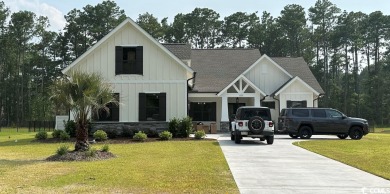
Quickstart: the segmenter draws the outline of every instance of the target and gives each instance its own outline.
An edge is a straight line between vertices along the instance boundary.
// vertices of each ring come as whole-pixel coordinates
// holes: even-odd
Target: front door
[[[228,109],[229,117],[231,117],[231,115],[236,114],[237,109],[240,107],[245,106],[245,103],[229,103],[228,105]]]

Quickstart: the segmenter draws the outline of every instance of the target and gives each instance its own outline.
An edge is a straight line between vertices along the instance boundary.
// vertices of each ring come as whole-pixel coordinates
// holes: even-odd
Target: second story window
[[[126,47],[122,46],[116,46],[115,53],[115,71],[116,75],[127,74],[132,74],[143,75],[143,47],[141,46]]]

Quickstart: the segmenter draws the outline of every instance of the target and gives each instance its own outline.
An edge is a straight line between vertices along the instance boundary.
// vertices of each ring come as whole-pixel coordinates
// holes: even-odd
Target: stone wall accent
[[[220,131],[218,132],[229,132],[230,131],[229,128],[230,122],[222,122],[221,120],[220,125]]]
[[[95,131],[100,129],[105,130],[113,130],[117,131],[118,134],[122,134],[124,128],[125,129],[131,129],[141,131],[150,131],[148,130],[156,131],[159,133],[168,130],[168,122],[95,122],[91,123],[91,129],[90,134],[93,134]]]

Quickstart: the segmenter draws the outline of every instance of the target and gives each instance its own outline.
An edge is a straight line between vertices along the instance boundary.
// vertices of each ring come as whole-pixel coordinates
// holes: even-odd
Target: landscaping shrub
[[[161,140],[168,140],[172,139],[172,133],[168,131],[164,131],[160,133],[159,136]]]
[[[94,132],[93,137],[94,137],[96,141],[102,141],[107,140],[108,136],[107,138],[107,133],[105,131],[101,130],[96,130],[98,131]]]
[[[179,132],[178,136],[181,137],[188,138],[192,131],[192,118],[190,117],[186,117],[181,120],[180,119],[179,128]]]
[[[147,139],[147,135],[143,132],[141,131],[137,133],[133,136],[134,141],[135,140],[140,141],[145,141]]]
[[[56,154],[58,155],[62,155],[60,156],[67,154],[69,150],[69,146],[67,145],[62,145],[57,149]]]
[[[97,152],[96,148],[90,148],[86,151],[85,152],[85,156],[90,157],[95,157],[97,153]]]
[[[76,123],[72,120],[68,120],[70,121],[65,122],[65,131],[72,137],[76,137]]]
[[[107,132],[106,133],[108,138],[112,139],[117,138],[118,134],[117,130],[113,129],[107,129],[103,131]]]
[[[103,144],[101,151],[104,152],[108,152],[109,150],[109,145],[105,144],[104,146]]]
[[[133,129],[129,128],[125,128],[127,127],[123,128],[123,130],[121,136],[124,137],[131,137],[132,138],[133,137],[135,132],[134,131]]]
[[[35,136],[36,139],[41,140],[47,139],[48,135],[46,131],[42,131],[38,132]]]
[[[178,137],[178,132],[179,124],[180,120],[177,118],[173,118],[172,120],[171,118],[168,124],[168,129],[171,134],[172,132],[173,137]]]
[[[64,131],[60,130],[53,130],[52,135],[53,138],[60,138],[61,131],[62,132]]]
[[[205,132],[201,130],[202,131],[196,131],[195,134],[195,139],[202,139],[206,136]]]
[[[159,137],[159,133],[155,130],[151,129],[147,129],[145,131],[144,129],[144,133],[148,136],[146,137],[155,138]]]
[[[64,131],[61,131],[60,134],[60,138],[59,136],[60,140],[65,141],[71,140],[70,139],[70,135]]]

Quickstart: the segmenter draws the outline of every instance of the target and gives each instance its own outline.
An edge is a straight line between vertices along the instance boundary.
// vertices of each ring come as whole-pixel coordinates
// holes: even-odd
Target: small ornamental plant
[[[172,139],[172,133],[168,131],[164,131],[160,133],[159,136],[161,140],[166,140],[164,141]]]
[[[96,141],[103,141],[107,140],[108,137],[106,132],[102,130],[96,130],[98,131],[94,132],[93,137],[94,137]]]
[[[196,140],[197,139],[204,139],[206,135],[204,131],[200,130],[202,131],[196,131],[194,136]]]
[[[145,141],[147,139],[147,135],[143,132],[141,131],[137,133],[133,136],[133,138],[134,140],[139,141]]]
[[[35,136],[35,138],[39,140],[43,140],[47,139],[48,135],[46,131],[42,131],[38,132]]]
[[[67,154],[69,150],[69,146],[67,145],[62,145],[56,150],[56,154],[61,156]]]

